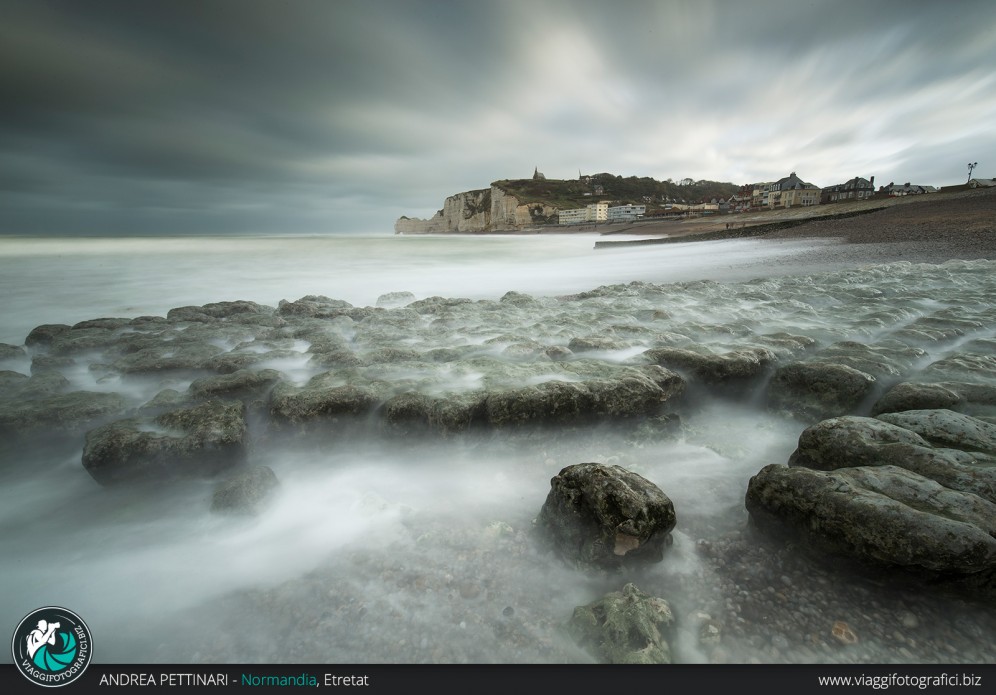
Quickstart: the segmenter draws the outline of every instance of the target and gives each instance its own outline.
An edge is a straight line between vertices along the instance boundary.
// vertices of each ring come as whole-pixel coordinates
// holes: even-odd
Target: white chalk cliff
[[[426,220],[401,216],[395,224],[395,234],[484,233],[498,231],[515,231],[545,224],[557,213],[557,208],[540,203],[524,203],[493,184],[489,189],[472,190],[447,197],[442,208],[431,218]]]

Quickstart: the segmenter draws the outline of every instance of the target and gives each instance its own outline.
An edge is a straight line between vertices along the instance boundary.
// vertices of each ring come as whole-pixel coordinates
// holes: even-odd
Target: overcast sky
[[[976,176],[996,177],[996,2],[878,2],[867,0],[580,2],[255,1],[0,1],[0,234],[297,233],[391,232],[398,215],[428,217],[453,193],[486,186],[495,179],[529,177],[535,165],[551,179],[594,173],[749,182],[781,178],[793,171],[819,187],[874,174],[877,186],[891,181],[946,185],[965,182],[968,162],[979,162]]]

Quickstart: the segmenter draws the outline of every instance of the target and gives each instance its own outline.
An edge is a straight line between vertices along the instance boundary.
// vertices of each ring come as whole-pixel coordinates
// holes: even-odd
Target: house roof
[[[778,190],[785,190],[811,188],[816,188],[813,184],[805,182],[797,176],[795,172],[792,172],[789,176],[778,180],[775,185],[777,186]]]

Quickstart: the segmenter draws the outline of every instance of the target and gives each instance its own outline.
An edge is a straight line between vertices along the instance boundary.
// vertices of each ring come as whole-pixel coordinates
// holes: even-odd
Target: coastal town
[[[645,197],[642,204],[625,203],[614,205],[604,201],[589,204],[584,207],[559,211],[559,225],[631,221],[650,218],[679,218],[726,213],[738,213],[811,206],[832,203],[937,193],[940,189],[931,185],[893,182],[875,189],[875,175],[868,178],[855,177],[845,182],[821,188],[800,178],[794,171],[787,176],[776,181],[760,182],[742,185],[730,198],[713,198],[707,201],[692,202],[667,200],[654,201],[651,197]],[[992,179],[972,179],[968,185],[972,187],[996,185]],[[657,209],[648,213],[648,204],[658,203]],[[543,176],[536,171],[533,176]]]
[[[648,177],[624,177],[606,173],[586,175],[579,172],[577,179],[549,179],[536,167],[529,179],[509,179],[492,182],[489,188],[468,191],[447,197],[442,208],[428,219],[400,217],[395,224],[396,234],[422,234],[569,231],[600,231],[607,233],[636,224],[642,226],[651,222],[711,220],[714,225],[724,220],[729,228],[759,223],[766,215],[750,214],[792,210],[805,211],[816,206],[880,202],[887,204],[903,199],[996,186],[996,179],[969,177],[967,183],[942,187],[909,181],[876,186],[875,176],[856,176],[843,182],[821,187],[807,181],[794,171],[775,181],[761,181],[742,185],[693,179],[659,181]],[[804,216],[836,214],[839,208],[828,208],[826,213],[810,211]]]

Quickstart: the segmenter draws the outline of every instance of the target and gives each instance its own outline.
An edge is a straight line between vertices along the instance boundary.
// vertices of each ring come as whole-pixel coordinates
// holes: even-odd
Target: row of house
[[[773,182],[761,182],[744,185],[730,200],[696,205],[669,204],[663,209],[653,213],[653,217],[673,217],[696,213],[706,214],[725,211],[740,212],[751,210],[800,207],[856,200],[863,200],[878,196],[905,196],[938,192],[936,187],[906,183],[898,185],[892,182],[875,190],[875,176],[868,178],[856,177],[843,183],[821,188],[800,178],[794,171],[788,176]],[[638,220],[646,216],[646,205],[622,205],[610,207],[607,202],[591,203],[583,208],[559,211],[559,224],[564,225]]]
[[[748,210],[784,208],[868,199],[874,196],[887,196],[891,197],[931,193],[938,192],[936,187],[906,183],[898,185],[893,182],[876,190],[873,176],[868,179],[857,177],[843,183],[821,188],[804,181],[793,172],[789,176],[774,182],[760,182],[743,186],[729,201],[730,211],[740,212]]]

